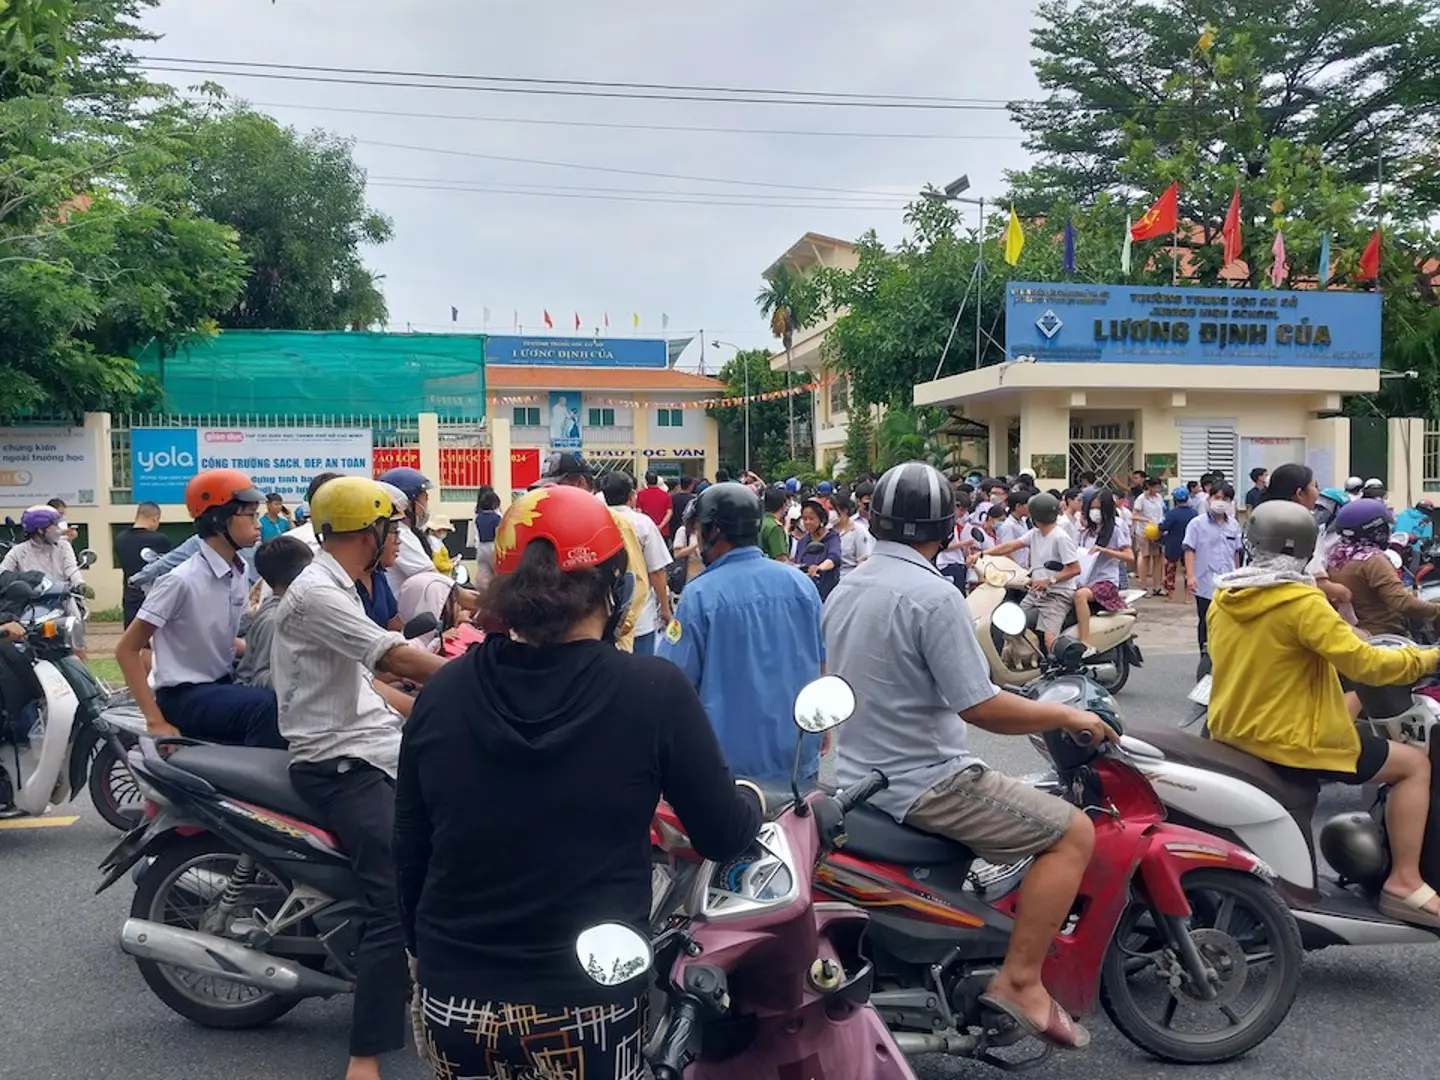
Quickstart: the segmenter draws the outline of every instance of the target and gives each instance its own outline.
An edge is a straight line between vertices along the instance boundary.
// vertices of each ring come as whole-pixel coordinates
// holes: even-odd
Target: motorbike
[[[788,801],[762,825],[749,851],[723,864],[707,861],[697,867],[683,889],[678,909],[652,945],[633,929],[612,925],[586,930],[577,941],[577,961],[597,982],[607,986],[633,979],[659,956],[664,1007],[646,1054],[656,1080],[757,1080],[823,1076],[836,1080],[913,1080],[914,1075],[895,1040],[869,1002],[876,971],[861,947],[869,916],[851,905],[828,901],[811,892],[816,863],[846,843],[847,823],[887,781],[878,771],[848,791],[837,795],[815,793]],[[802,689],[795,702],[795,720],[802,734],[833,729],[855,711],[854,691],[837,676],[823,676]]]
[[[128,829],[137,821],[141,804],[126,761],[126,751],[145,729],[143,715],[98,679],[74,653],[74,636],[78,620],[65,609],[72,591],[35,572],[11,572],[0,576],[0,622],[17,622],[27,630],[24,641],[4,650],[0,667],[0,817],[37,817],[87,791],[100,817],[117,829]],[[87,551],[80,558],[82,568],[93,564],[94,554]]]
[[[1044,982],[1059,1005],[1072,1015],[1086,1015],[1098,1003],[1126,1038],[1161,1060],[1185,1063],[1224,1062],[1245,1053],[1268,1037],[1287,1016],[1298,987],[1302,951],[1297,926],[1271,884],[1272,870],[1243,846],[1170,822],[1136,755],[1145,747],[1123,735],[1119,745],[1082,745],[1053,731],[1039,740],[1059,771],[1051,791],[1085,810],[1095,823],[1095,851],[1072,910],[1044,966]],[[1009,867],[991,866],[953,840],[908,828],[887,814],[858,804],[845,820],[846,842],[824,858],[814,877],[817,898],[850,904],[870,914],[867,943],[875,968],[872,1001],[904,1054],[941,1053],[1013,1069],[1044,1061],[1052,1047],[1017,1062],[995,1052],[1031,1037],[1011,1020],[991,1013],[979,1001],[1003,962],[1028,861]],[[1121,731],[1112,696],[1084,673],[1084,646],[1063,639],[1032,695],[1095,712]],[[657,813],[655,835],[682,881],[692,856],[681,823],[663,803]],[[666,901],[656,902],[656,922],[665,920]]]
[[[135,958],[142,977],[158,998],[178,1014],[204,1026],[226,1029],[256,1028],[283,1016],[305,999],[353,992],[355,956],[363,928],[362,890],[336,837],[313,822],[316,814],[290,784],[288,751],[204,743],[183,737],[152,738],[142,737],[128,759],[145,802],[143,819],[104,857],[98,895],[132,870],[136,891],[121,934],[121,950]],[[411,639],[435,630],[439,620],[427,612],[406,623],[404,634]]]
[[[1032,613],[1026,634],[1007,638],[991,625],[994,611],[1008,601],[1015,602],[1028,591],[1030,573],[1009,558],[982,554],[975,566],[979,579],[966,598],[975,621],[977,637],[990,665],[991,680],[1001,687],[1016,688],[1034,679],[1047,659],[1043,636],[1034,627],[1038,612]],[[1143,656],[1134,638],[1137,615],[1132,608],[1122,612],[1094,614],[1091,618],[1091,640],[1095,650],[1084,659],[1087,673],[1113,694],[1119,692],[1129,680],[1131,668],[1143,665]],[[1129,589],[1120,594],[1128,605],[1144,596],[1144,589]],[[1059,563],[1046,567],[1054,572],[1063,568]],[[1073,611],[1066,625],[1074,625]]]
[[[1295,917],[1304,947],[1312,950],[1336,945],[1421,944],[1440,940],[1440,932],[1389,918],[1378,911],[1379,890],[1389,871],[1384,819],[1385,791],[1377,786],[1370,811],[1344,813],[1331,818],[1319,830],[1319,851],[1332,871],[1324,874],[1318,862],[1313,828],[1320,786],[1289,779],[1260,759],[1205,737],[1211,676],[1207,672],[1190,696],[1199,709],[1189,729],[1145,729],[1131,744],[1136,764],[1164,804],[1171,820],[1254,851],[1276,873],[1276,889]],[[1417,744],[1429,754],[1438,778],[1432,782],[1432,816],[1422,854],[1422,872],[1428,880],[1440,880],[1440,736],[1433,735],[1440,718],[1440,701],[1410,688],[1356,686],[1364,710],[1357,724],[1368,725],[1381,737]],[[1366,864],[1356,859],[1351,835],[1359,831],[1367,851],[1384,854]],[[1370,643],[1384,648],[1412,644],[1402,637],[1376,636]]]

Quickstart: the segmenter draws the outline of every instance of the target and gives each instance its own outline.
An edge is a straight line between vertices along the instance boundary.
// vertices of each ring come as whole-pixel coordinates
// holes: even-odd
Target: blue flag
[[[1075,243],[1076,235],[1072,222],[1067,217],[1064,233],[1064,269],[1066,273],[1074,274],[1075,270]]]
[[[1322,289],[1326,288],[1330,274],[1330,236],[1328,232],[1323,236],[1318,270],[1318,287]]]

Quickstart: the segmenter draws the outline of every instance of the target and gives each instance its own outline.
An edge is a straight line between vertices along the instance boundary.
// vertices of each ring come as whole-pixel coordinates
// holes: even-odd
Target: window
[[[1179,480],[1198,480],[1206,472],[1223,471],[1228,483],[1237,484],[1237,439],[1233,421],[1219,420],[1181,421],[1180,429]]]
[[[846,413],[848,408],[848,380],[839,377],[831,386],[830,395],[830,410],[831,414]]]
[[[540,408],[514,407],[512,415],[512,424],[517,427],[524,426],[535,427],[541,425]]]
[[[1440,492],[1440,421],[1433,419],[1427,419],[1424,426],[1422,460],[1422,488],[1425,493]]]
[[[676,428],[683,427],[683,410],[676,408],[660,408],[658,412],[658,426]]]
[[[588,425],[592,427],[615,427],[615,414],[613,408],[589,408],[588,413]]]

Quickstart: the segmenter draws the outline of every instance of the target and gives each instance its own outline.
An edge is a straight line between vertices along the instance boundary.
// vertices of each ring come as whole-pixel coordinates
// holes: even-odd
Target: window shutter
[[[1211,421],[1196,421],[1182,424],[1180,430],[1180,473],[1183,480],[1198,480],[1203,474],[1220,470],[1232,484],[1236,478],[1237,440],[1233,422]]]

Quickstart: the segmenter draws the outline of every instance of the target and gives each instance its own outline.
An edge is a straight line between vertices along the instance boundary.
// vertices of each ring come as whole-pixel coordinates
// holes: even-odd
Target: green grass
[[[118,664],[113,658],[104,657],[88,659],[87,664],[92,673],[112,686],[123,686],[125,681]]]
[[[117,607],[98,610],[92,610],[89,614],[89,621],[95,622],[112,623],[119,623],[123,621],[123,615],[122,608]]]

